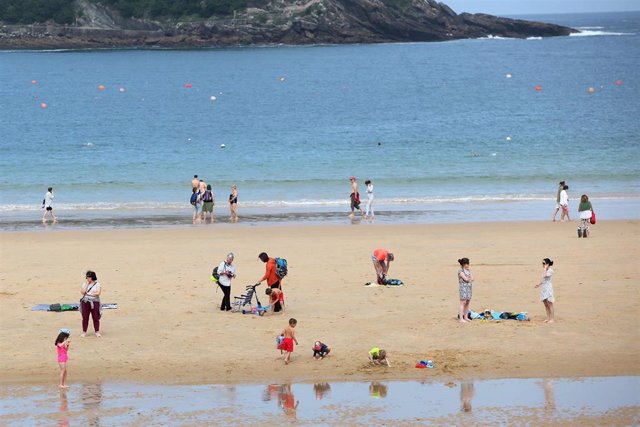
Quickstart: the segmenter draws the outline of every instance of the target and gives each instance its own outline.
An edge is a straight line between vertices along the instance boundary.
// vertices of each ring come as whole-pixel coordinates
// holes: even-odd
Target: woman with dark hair
[[[92,317],[94,329],[96,337],[100,337],[100,302],[101,286],[97,279],[96,273],[92,271],[86,271],[86,279],[81,288],[81,294],[83,295],[80,301],[80,309],[82,316],[82,329],[83,331],[80,337],[84,338],[88,329],[89,315]]]
[[[70,331],[67,329],[60,329],[59,333],[55,341],[55,345],[57,348],[58,361],[60,368],[60,381],[59,388],[64,389],[70,387],[66,383],[67,371],[68,351],[70,344]]]
[[[535,286],[537,288],[542,286],[540,295],[540,299],[543,303],[545,307],[547,317],[545,323],[554,323],[554,302],[555,302],[552,283],[553,269],[550,267],[553,265],[553,261],[546,257],[542,262],[543,270],[541,282]]]
[[[471,320],[469,317],[469,308],[472,295],[472,285],[474,278],[469,268],[470,261],[467,257],[458,259],[461,268],[458,270],[459,292],[459,299],[460,301],[458,319],[460,323],[465,323]]]
[[[569,185],[564,185],[562,190],[560,194],[560,203],[562,211],[561,216],[561,222],[564,222],[565,215],[567,217],[568,221],[572,221],[569,212],[569,198],[567,190],[569,189]]]
[[[265,263],[265,274],[256,282],[255,286],[260,285],[263,281],[267,280],[267,286],[272,289],[278,289],[282,292],[281,279],[277,274],[276,262],[275,258],[270,258],[266,252],[262,252],[258,255],[258,259]],[[274,303],[274,312],[279,312],[282,310],[282,306],[279,301]]]
[[[589,227],[592,216],[592,205],[587,195],[583,193],[579,206],[579,217],[581,222],[578,228],[578,237],[587,238],[589,233]]]

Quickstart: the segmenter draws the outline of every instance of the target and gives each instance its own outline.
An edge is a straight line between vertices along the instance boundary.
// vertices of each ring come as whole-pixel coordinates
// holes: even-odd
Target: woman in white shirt
[[[560,194],[560,204],[562,209],[561,218],[561,222],[564,222],[565,214],[569,222],[570,221],[571,221],[568,204],[569,199],[567,191],[570,187],[568,185],[564,185],[563,189]]]
[[[219,276],[218,283],[224,294],[220,308],[221,311],[230,311],[232,307],[230,302],[231,280],[236,277],[236,268],[232,265],[234,258],[234,253],[229,253],[226,258],[227,259],[219,264],[217,272]]]
[[[83,295],[80,301],[80,309],[82,317],[82,329],[83,331],[80,337],[84,338],[88,329],[89,317],[90,315],[92,319],[96,337],[100,337],[100,320],[101,316],[100,302],[101,286],[97,279],[96,273],[92,271],[87,271],[85,276],[86,280],[81,287],[81,294]]]
[[[369,218],[374,219],[375,217],[374,211],[372,205],[374,198],[373,189],[373,185],[370,179],[364,182],[366,183],[367,200],[365,214],[365,218],[371,217]]]

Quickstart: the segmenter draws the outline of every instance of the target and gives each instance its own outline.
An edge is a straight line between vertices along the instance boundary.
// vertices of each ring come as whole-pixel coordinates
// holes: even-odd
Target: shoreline
[[[55,210],[59,220],[55,225],[49,220],[45,227],[41,220],[41,210],[12,214],[7,211],[0,213],[0,234],[8,232],[39,231],[54,229],[67,231],[85,229],[174,229],[211,226],[231,226],[228,205],[216,207],[214,224],[201,222],[193,223],[191,219],[192,209],[167,209],[160,213],[155,209],[124,210],[120,209]],[[508,222],[518,221],[549,222],[553,209],[553,202],[549,200],[505,201],[461,201],[425,204],[390,205],[386,204],[374,205],[376,216],[374,223],[390,225],[412,225]],[[232,225],[261,226],[282,226],[369,225],[370,221],[358,215],[352,220],[347,217],[349,210],[348,205],[337,211],[335,206],[265,208],[252,206],[239,206],[239,222]],[[599,220],[640,220],[640,198],[616,199],[598,199],[594,204]],[[578,212],[573,211],[574,222]]]
[[[327,225],[155,229],[73,230],[57,233],[25,232],[3,233],[0,241],[4,270],[0,286],[0,300],[3,304],[1,340],[22,343],[6,352],[10,365],[0,376],[4,384],[40,384],[55,381],[57,370],[52,342],[59,327],[72,328],[69,370],[69,382],[127,381],[168,384],[243,384],[287,381],[427,380],[640,375],[640,334],[634,314],[640,307],[636,283],[640,276],[633,260],[639,255],[640,221],[636,220],[605,221],[594,226],[590,239],[578,239],[574,232],[578,222],[553,224],[549,221],[439,224],[377,224],[367,228]],[[260,251],[287,258],[290,268],[284,287],[288,315],[267,317],[220,312],[217,307],[222,296],[209,282],[210,269],[230,250],[235,252],[239,277],[232,285],[232,295],[237,295],[264,273],[264,265],[255,258]],[[90,325],[87,338],[79,339],[80,314],[29,311],[34,304],[75,301],[86,268],[95,270],[103,287],[103,301],[118,303],[120,308],[103,312],[102,338],[95,339]],[[532,322],[505,321],[460,325],[454,320],[457,309],[456,258],[468,256],[476,279],[471,307],[475,310],[528,311]],[[533,286],[539,277],[539,258],[554,258],[557,324],[544,325],[544,309]],[[373,277],[369,253],[374,247],[385,246],[397,255],[389,276],[405,281],[405,286],[397,288],[367,288],[361,285]],[[298,318],[298,341],[291,364],[285,367],[273,341],[290,316]],[[393,368],[370,367],[366,361],[367,350],[375,345],[388,349]],[[327,342],[335,349],[326,360],[312,361],[310,346],[316,338]],[[435,361],[436,369],[418,372],[413,365],[426,357]]]

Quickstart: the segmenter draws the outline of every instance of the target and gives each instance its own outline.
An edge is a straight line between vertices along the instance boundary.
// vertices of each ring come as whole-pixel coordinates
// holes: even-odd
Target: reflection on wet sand
[[[101,425],[100,415],[103,396],[102,383],[98,383],[96,384],[83,384],[81,391],[81,403],[83,408],[86,412],[88,417],[88,426],[97,426]]]
[[[323,420],[334,420],[336,425],[369,425],[381,420],[391,425],[423,425],[427,418],[434,425],[449,425],[453,418],[459,424],[498,424],[508,416],[518,424],[573,425],[612,425],[638,425],[640,396],[632,391],[640,389],[640,377],[601,377],[574,379],[529,379],[461,381],[454,383],[399,381],[341,382],[334,383],[215,386],[189,386],[130,384],[77,384],[69,391],[62,389],[57,396],[50,387],[34,386],[0,386],[0,426],[15,426],[55,424],[59,426],[166,425],[219,425],[221,415],[244,420],[246,425],[269,423],[303,423],[315,426]],[[480,395],[475,399],[476,384]],[[560,391],[556,402],[555,389]],[[392,385],[394,393],[388,394]]]
[[[295,419],[297,414],[297,409],[300,401],[296,401],[293,393],[291,389],[291,384],[282,385],[278,394],[278,404],[283,410],[286,415],[291,418]]]
[[[377,382],[372,382],[369,386],[369,393],[371,397],[376,398],[384,398],[386,397],[388,392],[388,388],[386,384],[381,383]]]
[[[460,394],[461,408],[462,412],[472,412],[472,401],[475,393],[473,381],[463,381],[460,385]]]
[[[60,419],[58,423],[59,427],[64,427],[69,425],[68,414],[68,402],[66,392],[67,394],[67,389],[60,389],[60,402],[59,413]]]
[[[321,400],[325,397],[329,396],[331,388],[329,383],[316,383],[315,382],[314,387],[315,396],[317,400]]]
[[[277,398],[277,403],[287,416],[293,419],[297,418],[297,409],[299,405],[299,401],[296,400],[291,388],[291,384],[269,384],[263,393],[263,401],[267,402]],[[326,387],[329,387],[328,383]]]
[[[545,410],[550,411],[555,411],[556,408],[554,390],[554,383],[552,379],[545,378],[542,382],[542,385],[544,393],[545,406]]]

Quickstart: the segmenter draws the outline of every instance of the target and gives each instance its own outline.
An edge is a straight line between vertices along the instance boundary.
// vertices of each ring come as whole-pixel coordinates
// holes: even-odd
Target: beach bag
[[[218,283],[219,278],[218,267],[216,266],[212,271],[211,277],[211,281],[215,283]]]
[[[212,193],[210,190],[206,190],[203,197],[203,202],[212,202],[213,200]]]
[[[404,283],[399,279],[385,279],[383,283],[387,286],[402,286]]]
[[[198,198],[198,194],[200,193],[195,192],[193,193],[192,194],[190,200],[190,204],[194,206],[197,204]]]
[[[283,258],[275,258],[276,270],[276,274],[279,278],[283,278],[287,275],[288,271],[287,260]]]
[[[595,211],[592,210],[592,214],[590,220],[590,224],[594,225],[595,223],[596,225],[596,216]]]

